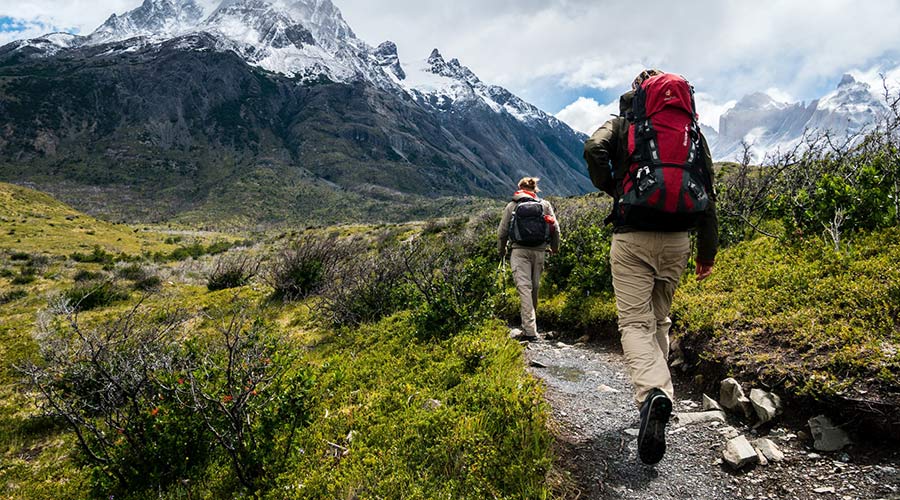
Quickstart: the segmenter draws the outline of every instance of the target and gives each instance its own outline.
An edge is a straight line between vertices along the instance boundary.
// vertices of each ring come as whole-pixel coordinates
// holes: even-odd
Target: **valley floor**
[[[546,397],[552,407],[553,425],[558,441],[556,455],[565,476],[560,487],[562,498],[584,500],[616,499],[695,500],[743,499],[900,499],[900,451],[859,444],[837,453],[818,453],[796,436],[802,430],[776,426],[768,435],[786,455],[785,461],[734,473],[721,460],[726,439],[721,432],[726,426],[732,426],[752,440],[757,432],[730,417],[728,424],[698,424],[682,427],[674,417],[668,431],[668,454],[657,467],[644,466],[637,458],[638,413],[632,402],[631,387],[619,346],[612,342],[567,344],[553,339],[527,345],[526,356],[531,365],[530,371],[546,384]],[[691,392],[690,382],[675,372],[677,398],[675,402],[675,413],[700,411],[702,395]]]

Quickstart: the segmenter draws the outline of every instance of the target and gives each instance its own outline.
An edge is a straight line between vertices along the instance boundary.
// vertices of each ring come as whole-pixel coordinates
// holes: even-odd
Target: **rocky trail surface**
[[[744,499],[748,500],[777,499],[900,499],[900,452],[895,447],[855,444],[838,452],[826,453],[813,450],[808,429],[797,424],[792,428],[779,422],[768,432],[758,431],[729,414],[724,422],[687,423],[687,418],[673,418],[667,433],[668,451],[661,463],[654,467],[644,466],[637,458],[638,413],[632,401],[632,389],[619,345],[577,342],[573,346],[553,339],[527,344],[526,355],[532,374],[545,382],[547,399],[551,406],[558,445],[557,454],[561,468],[571,477],[560,486],[564,498],[583,500],[606,499],[689,499],[693,500]],[[742,434],[752,441],[761,438],[769,438],[784,455],[783,459],[734,471],[722,458],[727,441]],[[675,415],[700,412],[703,395],[692,391],[688,380],[681,380],[675,372],[677,399],[674,406]]]

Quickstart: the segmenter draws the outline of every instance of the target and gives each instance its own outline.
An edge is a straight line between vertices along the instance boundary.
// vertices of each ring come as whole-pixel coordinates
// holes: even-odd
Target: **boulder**
[[[784,453],[780,450],[774,442],[766,438],[761,438],[756,440],[752,443],[757,450],[770,462],[781,462],[785,457]]]
[[[739,382],[732,378],[729,378],[722,381],[720,387],[720,392],[719,403],[728,410],[738,412],[748,417],[752,414],[753,408],[751,401],[745,395]]]
[[[812,436],[814,440],[814,448],[819,451],[838,451],[851,444],[852,442],[846,432],[834,425],[828,417],[821,415],[808,420]]]
[[[756,449],[750,443],[745,436],[741,435],[729,440],[723,453],[723,457],[726,463],[735,470],[741,469],[747,466],[756,464],[760,460]]]
[[[758,418],[761,423],[765,423],[769,422],[782,413],[782,403],[780,397],[775,394],[758,389],[752,389],[749,398]]]

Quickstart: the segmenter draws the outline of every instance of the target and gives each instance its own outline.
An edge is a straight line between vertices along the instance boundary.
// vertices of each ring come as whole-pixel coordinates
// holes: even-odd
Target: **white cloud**
[[[797,101],[792,95],[776,87],[771,87],[767,89],[764,92],[776,101],[782,103],[793,103]]]
[[[397,43],[403,60],[424,59],[436,46],[448,57],[457,57],[486,81],[506,86],[516,93],[527,93],[541,82],[554,81],[562,88],[592,87],[611,92],[625,91],[634,75],[645,66],[684,74],[698,90],[724,103],[751,92],[774,88],[798,100],[816,98],[823,87],[837,82],[840,74],[858,68],[867,68],[900,46],[900,2],[860,2],[856,0],[760,0],[753,2],[706,0],[679,3],[666,0],[645,0],[637,14],[633,2],[622,0],[462,0],[451,2],[430,0],[334,0],[358,35],[373,45],[389,39]],[[0,16],[42,21],[48,25],[70,27],[83,33],[92,31],[113,12],[121,13],[140,5],[140,0],[0,0]],[[633,19],[639,14],[643,25],[655,28],[636,30]],[[715,108],[703,114],[715,117]]]
[[[0,16],[6,16],[29,22],[38,22],[50,26],[68,29],[80,33],[91,32],[101,24],[113,13],[121,13],[139,6],[142,0],[105,0],[101,1],[81,0],[0,0]],[[24,38],[32,35],[29,34],[18,38]]]
[[[28,20],[12,19],[10,22],[0,23],[0,45],[19,39],[32,38],[37,37],[52,31],[57,31],[59,28],[41,20]]]
[[[556,117],[575,129],[589,135],[596,131],[599,127],[613,116],[618,115],[619,111],[619,105],[618,100],[614,102],[604,105],[599,104],[595,99],[581,97],[556,114]]]
[[[719,127],[719,118],[736,104],[737,101],[733,100],[723,103],[717,102],[713,96],[707,93],[697,92],[695,95],[695,102],[700,122],[718,131]]]

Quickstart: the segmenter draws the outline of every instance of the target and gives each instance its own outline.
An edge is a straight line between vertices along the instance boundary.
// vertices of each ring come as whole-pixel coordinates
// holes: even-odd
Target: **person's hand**
[[[698,282],[704,280],[709,277],[712,273],[713,265],[702,264],[698,262],[696,268],[696,278]]]

